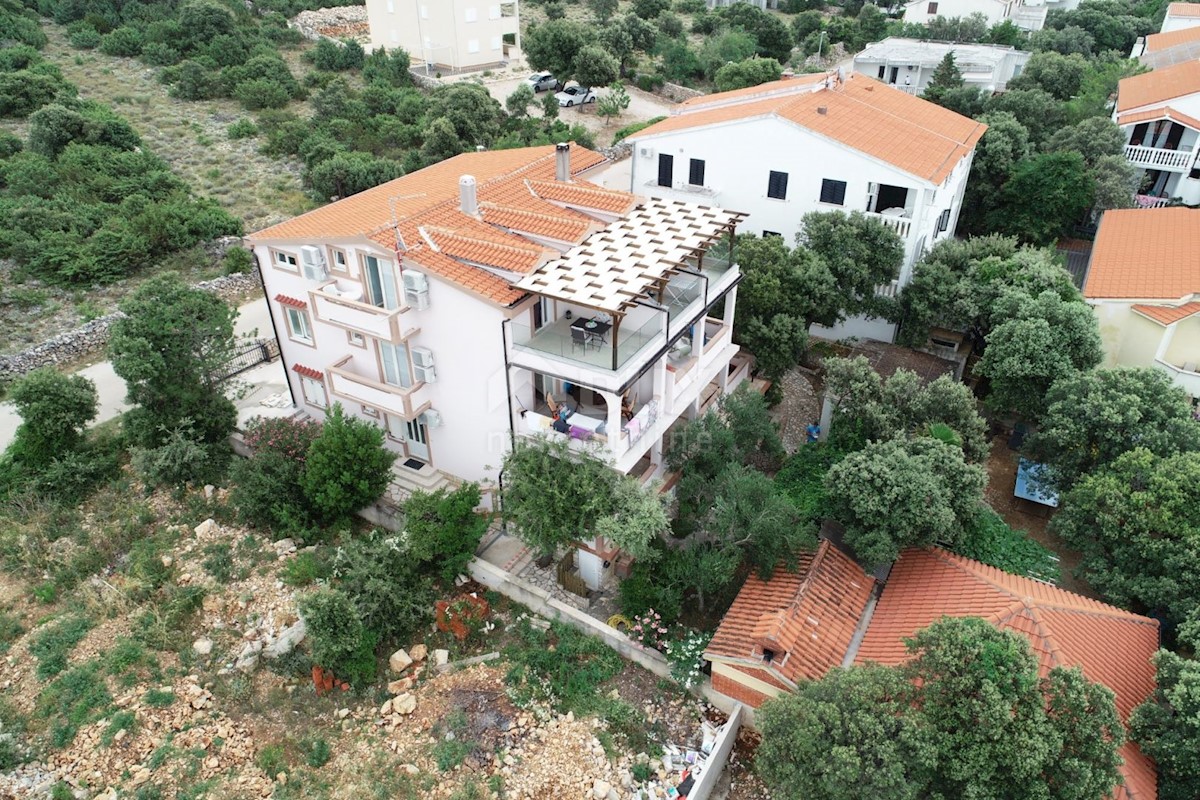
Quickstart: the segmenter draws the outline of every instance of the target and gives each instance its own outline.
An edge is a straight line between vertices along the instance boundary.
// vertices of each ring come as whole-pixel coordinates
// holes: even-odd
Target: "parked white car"
[[[558,92],[555,96],[560,107],[570,107],[587,103],[595,102],[597,98],[595,91],[590,88],[585,88],[574,82],[570,82],[562,91]]]
[[[535,94],[544,91],[555,91],[559,89],[561,85],[559,81],[549,72],[539,72],[530,75],[525,81],[526,85],[530,86]]]

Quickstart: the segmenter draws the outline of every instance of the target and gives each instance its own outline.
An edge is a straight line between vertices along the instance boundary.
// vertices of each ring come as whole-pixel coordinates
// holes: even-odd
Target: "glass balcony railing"
[[[535,332],[527,325],[516,323],[512,324],[512,341],[515,348],[606,370],[613,370],[613,329],[606,331],[604,335],[586,335],[582,337],[571,326],[574,321],[561,318],[543,326]],[[635,356],[653,344],[666,342],[661,315],[657,315],[640,326],[627,331],[628,321],[619,331],[616,346],[616,370],[620,369]]]

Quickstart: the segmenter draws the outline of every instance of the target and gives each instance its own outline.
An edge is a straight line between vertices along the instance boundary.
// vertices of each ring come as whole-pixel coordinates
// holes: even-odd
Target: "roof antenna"
[[[396,204],[400,198],[396,195],[388,199],[392,225],[395,235],[395,248],[398,259],[402,252],[408,249],[400,231],[397,212],[396,214]]]

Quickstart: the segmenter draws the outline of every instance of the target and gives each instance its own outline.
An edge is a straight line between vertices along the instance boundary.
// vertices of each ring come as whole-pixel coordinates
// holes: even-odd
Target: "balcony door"
[[[381,341],[378,344],[384,379],[387,384],[404,389],[409,389],[413,385],[412,373],[407,346],[402,343],[394,344]]]
[[[420,417],[410,421],[394,415],[387,415],[387,427],[390,437],[404,444],[406,456],[428,463],[431,461],[428,437],[428,427]]]
[[[368,301],[375,306],[389,310],[397,308],[399,303],[395,273],[390,262],[382,261],[372,256],[365,256],[364,261],[364,270]]]

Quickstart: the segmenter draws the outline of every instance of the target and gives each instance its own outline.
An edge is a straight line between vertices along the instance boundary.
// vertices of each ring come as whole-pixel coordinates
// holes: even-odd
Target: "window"
[[[502,38],[499,36],[495,36],[491,38],[491,48],[493,51],[497,51],[501,50],[502,46]]]
[[[279,268],[294,272],[298,272],[298,262],[296,256],[280,251],[274,251],[274,263]]]
[[[478,18],[477,8],[472,7],[464,9],[464,16],[465,22],[470,23],[476,22]]]
[[[385,382],[393,386],[406,389],[412,386],[412,377],[407,346],[403,344],[393,344],[385,342],[379,342],[379,351],[382,364]]]
[[[386,6],[387,13],[391,14],[395,12],[394,4],[394,0],[388,0]]]
[[[501,9],[499,5],[489,5],[489,19],[494,20],[501,18]]]
[[[326,408],[328,404],[324,382],[305,376],[301,376],[300,381],[303,395],[306,402],[310,405],[322,408]]]
[[[1189,173],[1188,178],[1191,179],[1200,179],[1200,167],[1192,169]]]
[[[690,159],[689,168],[689,184],[696,186],[705,186],[705,161],[698,159]]]
[[[877,76],[878,80],[883,81],[885,77],[886,71],[886,66],[881,64],[878,68]]]
[[[929,2],[927,8],[927,14],[937,14],[939,5],[938,2]]]
[[[366,405],[361,405],[361,412],[364,416],[376,419],[379,419],[380,414],[379,410]]]
[[[764,237],[771,236],[778,237],[782,238],[782,234],[780,232],[768,230],[763,230],[762,235]]]
[[[769,176],[767,195],[769,198],[785,200],[787,195],[788,173],[774,171],[770,171]]]
[[[823,179],[820,196],[820,202],[828,204],[840,205],[844,204],[847,182],[828,179]]]
[[[468,41],[467,48],[469,53],[478,53],[480,50],[480,44],[478,39],[470,39]]]
[[[673,185],[673,156],[666,154],[659,154],[658,165],[658,172],[657,185],[661,186],[670,187]]]
[[[366,340],[362,333],[351,331],[347,332],[348,343],[354,346],[366,349]]]
[[[330,259],[333,269],[336,271],[345,273],[349,271],[347,253],[343,250],[335,248],[330,248],[331,257]]]
[[[313,344],[313,340],[311,328],[308,316],[305,310],[292,307],[287,307],[285,311],[291,339],[311,345]]]
[[[381,261],[373,256],[366,256],[363,260],[365,283],[367,301],[376,306],[390,310],[399,307],[395,274],[391,262]]]
[[[938,220],[937,232],[939,233],[947,230],[948,228],[951,210],[947,209],[942,211]]]

